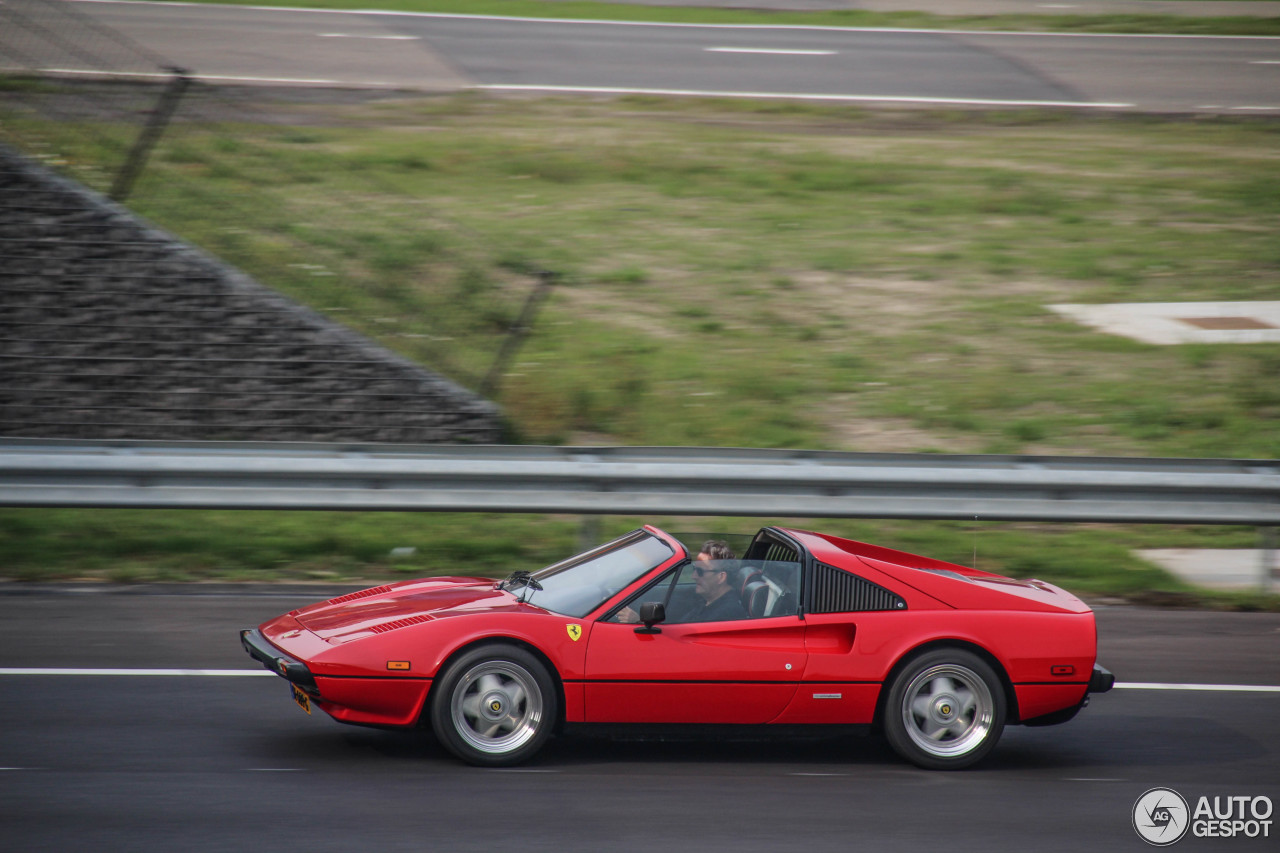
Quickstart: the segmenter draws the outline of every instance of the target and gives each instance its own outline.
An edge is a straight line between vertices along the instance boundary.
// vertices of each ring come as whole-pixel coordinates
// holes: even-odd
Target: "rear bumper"
[[[1107,669],[1095,663],[1091,677],[1088,686],[1087,693],[1105,693],[1113,688],[1115,681],[1115,676]]]
[[[1091,694],[1098,693],[1105,693],[1113,688],[1115,681],[1115,676],[1107,669],[1095,664],[1084,695],[1077,704],[1057,711],[1022,721],[1022,724],[1031,727],[1057,725],[1068,721],[1072,719],[1089,704]]]
[[[291,656],[274,646],[266,640],[258,629],[241,629],[240,634],[242,646],[252,658],[262,663],[265,668],[277,674],[311,694],[319,697],[317,685],[313,675],[305,663]]]

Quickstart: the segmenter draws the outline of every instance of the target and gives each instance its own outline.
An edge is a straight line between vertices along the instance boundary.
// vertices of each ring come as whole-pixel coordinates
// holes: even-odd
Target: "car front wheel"
[[[512,645],[488,645],[468,651],[449,665],[433,687],[431,695],[431,722],[436,736],[447,749],[466,762],[481,766],[509,766],[528,760],[541,748],[551,733],[558,712],[555,686],[545,666],[530,652]]]
[[[884,711],[885,735],[897,753],[918,766],[930,769],[960,769],[978,762],[994,748],[1001,735],[1006,717],[1006,699],[1000,680],[990,665],[973,653],[959,649],[939,649],[922,655],[905,666],[892,683]]]

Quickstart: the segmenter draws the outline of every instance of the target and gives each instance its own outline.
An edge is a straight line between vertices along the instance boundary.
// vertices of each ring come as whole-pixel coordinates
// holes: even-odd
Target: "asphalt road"
[[[1147,789],[1166,785],[1193,802],[1200,796],[1265,796],[1280,802],[1280,692],[1117,687],[1064,727],[1007,730],[993,758],[973,772],[931,773],[904,765],[875,737],[784,743],[671,741],[559,738],[531,765],[504,771],[465,767],[444,754],[430,735],[342,727],[319,712],[309,718],[290,701],[284,682],[270,675],[213,675],[220,670],[261,673],[240,650],[235,629],[332,593],[330,589],[263,589],[252,595],[231,587],[43,592],[15,585],[0,588],[0,844],[5,851],[205,851],[306,849],[324,851],[664,850],[739,851],[842,850],[1146,850],[1130,825],[1133,803]],[[1099,609],[1101,658],[1128,685],[1168,682],[1247,686],[1280,684],[1280,615],[1199,613],[1114,607]],[[188,675],[20,674],[13,670],[36,668],[173,668],[214,672]],[[1271,839],[1182,839],[1177,849],[1273,850]]]
[[[516,20],[465,16],[257,9],[243,7],[99,2],[76,4],[75,9],[208,80],[449,91],[613,93],[644,92],[789,98],[825,102],[1000,106],[1071,106],[1096,110],[1256,113],[1280,113],[1280,38],[1130,36],[852,30]],[[50,54],[40,58],[43,67],[84,71],[83,57]]]

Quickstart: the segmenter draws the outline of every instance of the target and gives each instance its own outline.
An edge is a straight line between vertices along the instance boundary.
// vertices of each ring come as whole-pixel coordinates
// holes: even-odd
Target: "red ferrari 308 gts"
[[[469,577],[434,578],[375,587],[293,611],[240,634],[246,652],[289,681],[294,698],[308,712],[315,705],[343,723],[409,727],[428,720],[442,744],[463,760],[477,765],[511,765],[532,757],[555,731],[578,724],[758,725],[779,733],[796,726],[876,727],[902,757],[924,768],[966,768],[992,752],[1006,724],[1045,725],[1066,722],[1088,703],[1089,694],[1110,689],[1115,677],[1096,664],[1096,629],[1093,611],[1073,595],[1042,581],[1012,579],[950,563],[818,533],[772,527],[761,528],[738,557],[721,543],[689,544],[650,526],[544,569],[516,572],[502,581]]]

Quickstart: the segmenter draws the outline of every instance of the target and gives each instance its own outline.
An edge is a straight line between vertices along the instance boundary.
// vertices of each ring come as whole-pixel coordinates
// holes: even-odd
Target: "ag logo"
[[[1154,788],[1145,792],[1134,804],[1132,819],[1135,830],[1144,841],[1156,846],[1169,846],[1180,840],[1187,832],[1190,822],[1189,810],[1185,799],[1170,788]]]
[[[568,624],[566,628],[568,635],[572,641],[576,642],[582,637],[582,627],[578,624]]]

